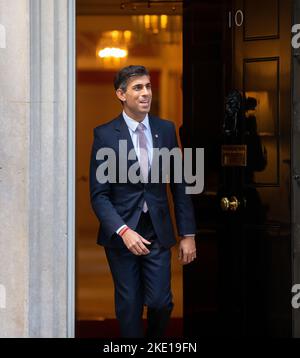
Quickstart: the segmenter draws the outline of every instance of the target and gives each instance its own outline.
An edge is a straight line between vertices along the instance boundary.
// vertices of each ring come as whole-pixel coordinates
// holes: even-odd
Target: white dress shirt
[[[123,111],[123,116],[129,130],[133,144],[138,160],[140,160],[140,150],[139,145],[138,134],[136,130],[139,123],[142,123],[145,127],[144,133],[146,137],[147,145],[147,149],[149,161],[149,164],[151,167],[153,155],[153,143],[150,125],[149,124],[149,118],[147,113],[143,121],[139,122],[131,118]]]

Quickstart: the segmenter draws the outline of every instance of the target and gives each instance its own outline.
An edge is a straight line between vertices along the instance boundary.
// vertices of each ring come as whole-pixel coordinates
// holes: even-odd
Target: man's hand
[[[179,244],[179,253],[178,257],[181,262],[183,265],[188,264],[193,261],[196,257],[196,250],[195,239],[191,236],[185,236],[187,237],[182,237]]]
[[[138,255],[145,255],[149,254],[150,251],[148,249],[144,244],[152,244],[141,236],[136,232],[130,229],[129,228],[122,236],[123,241],[126,246],[133,254]]]

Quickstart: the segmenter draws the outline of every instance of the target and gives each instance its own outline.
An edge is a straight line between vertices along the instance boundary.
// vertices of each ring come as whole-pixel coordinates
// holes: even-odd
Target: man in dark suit
[[[172,122],[160,119],[149,114],[152,96],[149,72],[142,66],[127,66],[117,73],[114,83],[116,94],[123,107],[123,112],[115,119],[94,129],[94,140],[91,157],[90,176],[90,188],[92,207],[101,224],[98,236],[98,243],[104,247],[115,285],[115,301],[116,315],[120,323],[122,337],[143,337],[142,314],[146,304],[148,323],[146,337],[163,337],[173,306],[170,281],[171,263],[170,247],[176,243],[170,215],[166,188],[166,184],[162,179],[162,168],[159,168],[159,180],[152,183],[150,173],[153,165],[155,148],[178,149],[175,128]],[[179,244],[179,258],[183,264],[188,264],[196,258],[195,233],[196,228],[191,198],[185,193],[185,185],[174,181],[174,172],[171,168],[169,177],[170,185],[173,196],[178,233],[181,238]],[[140,179],[137,183],[130,173],[130,167],[134,168],[134,164]],[[110,150],[115,154],[117,160],[108,160]],[[109,180],[106,176],[110,169],[116,170]],[[120,173],[125,171],[127,180],[120,180]],[[120,150],[120,142],[126,143],[127,148]],[[136,153],[136,159],[130,158],[130,151]],[[107,155],[100,155],[101,150],[108,150]],[[111,168],[117,163],[117,168]]]

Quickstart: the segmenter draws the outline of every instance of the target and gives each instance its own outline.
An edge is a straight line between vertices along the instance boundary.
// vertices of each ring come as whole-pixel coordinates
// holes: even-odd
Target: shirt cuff
[[[123,228],[127,226],[128,225],[123,224],[125,225],[123,225],[116,230],[116,233],[119,234],[119,233]]]
[[[183,237],[190,237],[194,239],[195,239],[195,234],[184,234]]]

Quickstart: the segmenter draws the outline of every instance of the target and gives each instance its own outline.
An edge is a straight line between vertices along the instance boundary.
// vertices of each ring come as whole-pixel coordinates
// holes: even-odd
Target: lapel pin
[[[158,134],[155,134],[155,138],[158,138]]]

